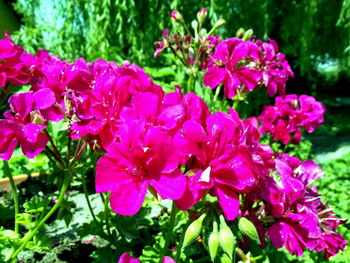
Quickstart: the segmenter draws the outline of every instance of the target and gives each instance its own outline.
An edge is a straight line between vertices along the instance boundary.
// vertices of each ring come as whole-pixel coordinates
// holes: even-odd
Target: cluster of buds
[[[193,31],[191,31],[185,22],[183,16],[177,11],[171,11],[171,17],[174,21],[182,26],[185,31],[185,35],[177,32],[170,34],[168,29],[163,29],[163,41],[155,42],[156,48],[154,55],[154,57],[159,56],[164,49],[169,48],[176,58],[177,57],[185,67],[189,69],[192,68],[191,73],[195,73],[199,68],[204,69],[207,67],[208,61],[208,55],[214,51],[216,45],[220,43],[221,39],[218,35],[214,36],[212,35],[216,29],[222,26],[226,22],[221,18],[208,33],[202,26],[207,17],[207,8],[202,8],[197,15],[197,19],[191,23]]]

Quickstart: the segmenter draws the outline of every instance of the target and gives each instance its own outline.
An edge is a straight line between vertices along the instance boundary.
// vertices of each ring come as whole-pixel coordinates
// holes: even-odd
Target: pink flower
[[[5,87],[8,83],[12,83],[17,85],[24,84],[28,83],[32,77],[32,73],[34,70],[36,65],[36,61],[35,57],[30,54],[24,52],[23,48],[17,45],[12,41],[7,32],[5,32],[5,40],[0,40],[0,88]]]
[[[43,89],[35,93],[29,92],[16,94],[11,96],[9,100],[10,109],[4,113],[6,120],[0,120],[0,130],[4,132],[0,139],[0,159],[9,160],[18,142],[19,142],[23,153],[29,158],[33,158],[41,152],[46,146],[48,139],[46,135],[41,131],[46,128],[47,122],[41,114],[41,110],[49,108],[55,101],[54,93],[49,89]]]
[[[282,141],[285,144],[291,143],[295,144],[299,144],[301,137],[301,128],[304,127],[309,132],[313,132],[316,127],[319,127],[324,120],[325,108],[321,102],[316,101],[313,97],[305,95],[298,96],[294,94],[291,94],[284,97],[276,97],[276,101],[274,106],[266,106],[259,118],[262,122],[261,129],[261,134],[270,133],[273,139]]]
[[[260,155],[253,148],[260,149],[255,140],[260,137],[253,134],[258,131],[247,123],[242,123],[235,112],[231,110],[231,115],[222,112],[218,112],[208,116],[204,127],[197,122],[190,120],[186,121],[181,129],[175,136],[175,141],[179,150],[190,155],[185,167],[189,172],[187,179],[188,183],[184,195],[177,203],[180,209],[187,210],[202,198],[208,191],[217,197],[227,219],[232,221],[236,217],[240,206],[238,196],[239,193],[247,193],[256,185],[258,178],[264,171],[257,168],[258,164],[262,159]],[[256,157],[257,161],[252,159],[253,152]]]
[[[280,96],[285,95],[285,89],[286,83],[289,77],[294,77],[294,74],[291,69],[286,59],[284,54],[279,53],[277,43],[273,40],[269,38],[270,43],[264,42],[260,40],[256,41],[256,45],[257,44],[261,50],[260,66],[262,71],[262,79],[266,87],[269,96],[274,96],[277,92]]]
[[[129,253],[125,252],[120,257],[118,261],[118,263],[140,263],[140,260],[138,259],[132,258]],[[176,263],[172,258],[168,256],[164,256],[162,259],[162,263]]]
[[[124,215],[131,215],[136,214],[142,205],[148,188],[155,189],[163,199],[169,199],[178,200],[182,195],[185,188],[185,178],[178,167],[180,159],[170,136],[159,127],[146,127],[144,120],[134,120],[121,125],[118,133],[120,142],[112,144],[107,154],[99,159],[96,169],[96,191],[101,192],[112,191],[110,200],[112,209],[117,213]]]
[[[142,69],[135,65],[129,65],[116,68],[107,67],[106,70],[97,75],[94,81],[94,89],[86,90],[80,94],[80,103],[75,107],[77,120],[71,127],[71,135],[73,139],[81,138],[87,135],[91,135],[97,137],[104,149],[108,148],[110,144],[114,142],[116,138],[122,110],[124,107],[135,108],[141,107],[141,113],[145,115],[148,111],[142,111],[158,106],[149,103],[148,107],[143,107],[145,105],[141,98],[145,98],[146,94],[150,97],[154,98],[159,101],[163,98],[164,94],[160,86],[155,85],[147,74]]]
[[[323,175],[322,170],[316,164],[311,161],[306,161],[302,163],[299,159],[283,154],[276,159],[276,169],[280,177],[276,177],[277,183],[271,178],[263,179],[260,185],[260,195],[262,199],[266,201],[265,211],[266,215],[272,214],[276,221],[267,231],[267,236],[271,239],[272,243],[276,248],[285,247],[291,253],[300,257],[303,253],[305,247],[311,250],[321,251],[325,251],[325,257],[336,254],[339,250],[343,249],[346,242],[339,234],[335,232],[338,225],[346,221],[338,219],[320,200],[320,198],[315,189],[307,188],[312,182]]]
[[[203,83],[213,89],[222,83],[224,86],[224,93],[227,98],[232,98],[236,95],[237,91],[241,92],[252,91],[257,87],[261,77],[261,73],[255,67],[250,66],[260,59],[260,51],[258,47],[254,42],[248,41],[244,41],[238,38],[232,38],[221,42],[217,47],[216,45],[216,50],[211,56],[211,62],[207,71],[204,76]]]

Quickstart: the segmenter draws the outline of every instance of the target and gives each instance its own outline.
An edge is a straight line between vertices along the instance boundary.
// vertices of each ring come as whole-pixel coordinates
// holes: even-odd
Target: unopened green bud
[[[220,19],[215,23],[214,28],[216,29],[220,27],[226,23],[227,22],[223,19]]]
[[[245,32],[246,31],[242,28],[239,28],[236,33],[236,37],[238,38],[242,38]]]
[[[191,25],[195,32],[197,32],[198,24],[199,23],[195,20],[194,19],[191,23]]]
[[[209,37],[212,33],[213,34],[214,31],[226,23],[227,22],[223,19],[219,19],[214,25],[212,29],[209,31],[208,35]]]
[[[219,237],[218,226],[216,221],[214,221],[213,224],[213,230],[209,237],[208,242],[209,253],[212,261],[214,262],[214,260],[216,256],[218,250],[219,244]]]
[[[253,34],[253,30],[252,29],[248,29],[250,30],[247,30],[244,34],[242,38],[244,41],[248,40]]]
[[[198,219],[192,222],[186,230],[184,239],[183,248],[184,248],[192,243],[199,235],[201,231],[202,227],[202,223],[206,215],[207,214],[202,214]]]
[[[254,240],[260,244],[260,241],[258,233],[253,223],[244,217],[240,218],[238,226],[238,227],[242,234],[243,234]]]
[[[222,214],[220,217],[220,224],[219,239],[220,245],[224,252],[226,252],[228,256],[232,259],[232,257],[235,245],[235,237],[232,232],[230,228],[227,225],[223,216]]]

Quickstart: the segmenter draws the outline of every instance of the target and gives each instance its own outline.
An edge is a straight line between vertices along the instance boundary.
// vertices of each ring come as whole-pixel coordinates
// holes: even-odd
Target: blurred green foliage
[[[90,61],[100,58],[120,62],[126,59],[143,67],[147,66],[156,67],[164,66],[167,60],[163,58],[153,59],[154,42],[160,40],[162,29],[171,27],[170,10],[179,10],[189,25],[202,6],[208,8],[208,15],[207,26],[212,25],[220,18],[224,18],[227,22],[219,33],[224,37],[232,37],[239,27],[252,28],[258,38],[266,39],[268,35],[278,42],[283,53],[287,54],[295,69],[312,79],[315,75],[316,70],[331,77],[341,72],[346,72],[350,66],[350,1],[304,0],[281,1],[275,0],[243,0],[227,1],[223,0],[187,1],[170,1],[148,0],[143,1],[127,0],[64,0],[60,1],[18,0],[14,5],[15,10],[22,18],[22,26],[15,39],[29,51],[33,52],[38,49],[46,49],[64,59],[75,59],[79,57],[83,57]]]

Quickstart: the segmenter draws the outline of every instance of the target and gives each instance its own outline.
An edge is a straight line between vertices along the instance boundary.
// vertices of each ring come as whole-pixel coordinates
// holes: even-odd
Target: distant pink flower
[[[306,95],[302,95],[299,97],[293,93],[284,97],[276,97],[275,105],[271,106],[271,105],[265,107],[259,118],[262,122],[261,129],[261,134],[270,133],[273,139],[282,141],[285,144],[291,143],[295,144],[299,144],[301,137],[301,128],[304,127],[307,132],[313,132],[316,127],[319,127],[324,120],[324,115],[326,110],[323,104],[317,101],[313,97]]]
[[[147,128],[144,121],[141,120],[137,121],[130,121],[120,126],[118,134],[120,142],[112,144],[107,154],[99,159],[96,169],[96,191],[101,192],[112,191],[110,199],[112,209],[117,213],[124,215],[131,215],[136,214],[142,205],[146,195],[147,189],[151,188],[158,192],[161,198],[177,200],[182,196],[185,188],[185,178],[181,171],[178,167],[180,159],[175,147],[170,136],[159,127],[152,127]]]
[[[269,96],[273,96],[277,93],[281,96],[286,94],[285,89],[286,83],[289,77],[294,77],[294,74],[291,69],[285,57],[285,55],[279,52],[278,49],[277,43],[273,40],[269,38],[270,43],[264,42],[260,40],[256,41],[256,45],[257,44],[261,50],[260,66],[262,73],[262,79],[267,90]]]
[[[258,47],[254,42],[248,41],[244,41],[238,38],[230,38],[230,39],[223,41],[216,46],[216,50],[211,56],[211,61],[209,64],[208,71],[205,73],[203,81],[204,85],[208,86],[212,89],[216,88],[219,84],[224,84],[224,93],[227,98],[232,98],[236,95],[237,91],[241,92],[252,91],[258,86],[258,83],[261,79],[261,73],[254,67],[250,64],[257,62],[260,57],[260,51]]]

